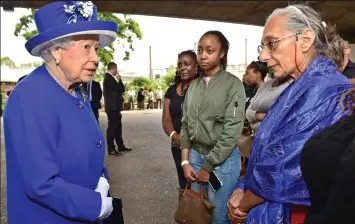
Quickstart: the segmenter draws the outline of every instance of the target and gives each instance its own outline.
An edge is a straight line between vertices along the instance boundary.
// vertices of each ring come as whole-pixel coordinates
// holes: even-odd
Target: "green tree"
[[[173,85],[175,82],[176,69],[175,66],[171,65],[169,69],[168,70],[167,74],[165,74],[162,78],[164,83],[168,86]]]
[[[129,60],[130,54],[134,49],[133,45],[135,38],[142,39],[143,35],[138,23],[127,15],[124,15],[123,20],[112,13],[104,12],[98,12],[98,20],[107,20],[117,22],[119,27],[117,42],[125,51],[125,55],[123,60]],[[31,9],[30,14],[22,16],[19,21],[15,26],[14,35],[23,37],[28,40],[39,32],[34,28],[34,17],[35,9]],[[105,68],[108,63],[114,60],[114,55],[115,49],[114,44],[112,44],[106,48],[100,49],[99,54],[100,62]]]
[[[5,56],[7,57],[1,57],[1,65],[5,65],[11,68],[15,68],[16,66],[16,65],[13,60],[9,57]]]

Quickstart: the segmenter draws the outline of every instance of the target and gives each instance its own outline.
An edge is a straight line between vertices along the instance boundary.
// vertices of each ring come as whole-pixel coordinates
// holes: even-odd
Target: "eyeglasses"
[[[289,36],[283,37],[275,40],[271,40],[264,43],[260,45],[259,45],[257,49],[259,54],[265,49],[268,53],[272,53],[275,49],[276,44],[282,40],[295,36],[296,36],[296,42],[298,39],[298,35],[300,35],[300,33],[296,34],[294,34]]]

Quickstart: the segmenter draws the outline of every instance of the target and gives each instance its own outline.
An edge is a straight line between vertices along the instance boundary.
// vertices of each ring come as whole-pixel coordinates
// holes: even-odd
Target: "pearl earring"
[[[60,60],[56,59],[55,62],[57,66],[58,66],[60,62],[58,61]]]

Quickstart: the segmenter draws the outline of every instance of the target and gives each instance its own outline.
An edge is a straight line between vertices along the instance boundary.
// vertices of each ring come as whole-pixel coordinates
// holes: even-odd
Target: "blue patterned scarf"
[[[351,88],[348,79],[338,72],[336,67],[332,61],[324,57],[320,56],[312,63],[300,77],[283,92],[267,114],[258,131],[255,139],[250,158],[246,175],[243,182],[237,187],[248,189],[260,197],[264,198],[265,202],[254,208],[250,211],[246,221],[247,223],[290,224],[290,213],[292,204],[306,205],[310,205],[309,194],[302,176],[300,168],[300,157],[301,151],[305,143],[310,137],[339,120],[343,115],[338,105],[341,95],[347,90]]]

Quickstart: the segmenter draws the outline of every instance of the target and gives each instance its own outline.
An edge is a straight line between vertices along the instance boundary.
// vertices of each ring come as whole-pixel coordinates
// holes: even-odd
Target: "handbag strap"
[[[204,188],[203,184],[200,184],[200,195],[201,199],[208,199],[208,197],[205,187]],[[187,190],[191,189],[191,184],[192,183],[188,182],[185,187],[184,194],[185,194]]]
[[[208,197],[205,187],[204,188],[203,184],[200,184],[200,193],[201,199],[208,199]]]

